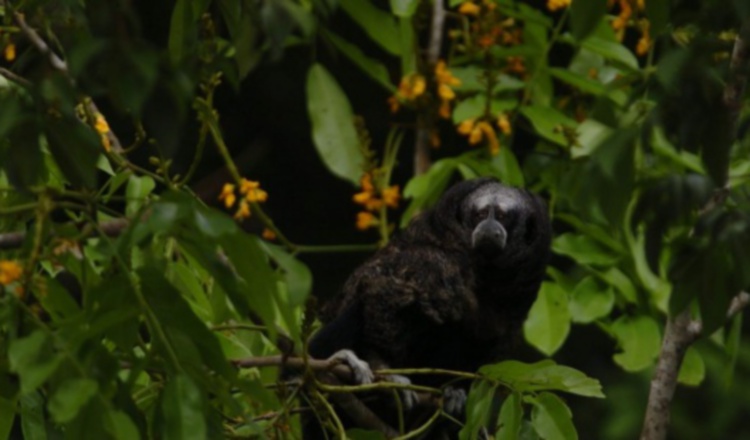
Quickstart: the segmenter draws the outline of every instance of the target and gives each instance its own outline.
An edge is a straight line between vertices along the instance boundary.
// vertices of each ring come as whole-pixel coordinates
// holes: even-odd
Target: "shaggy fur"
[[[482,365],[500,360],[507,356],[542,281],[549,253],[551,233],[545,205],[539,198],[526,190],[507,187],[488,177],[459,183],[448,190],[434,208],[415,218],[407,228],[354,272],[345,284],[342,297],[330,310],[329,322],[311,341],[310,354],[323,359],[344,348],[351,349],[374,369],[383,367],[402,368],[417,367],[440,368],[474,372]],[[499,220],[507,232],[507,241],[501,253],[490,257],[472,249],[472,233],[476,227],[476,216],[472,209],[488,195],[497,195],[510,204],[504,207]],[[414,376],[412,382],[439,386],[438,378]]]

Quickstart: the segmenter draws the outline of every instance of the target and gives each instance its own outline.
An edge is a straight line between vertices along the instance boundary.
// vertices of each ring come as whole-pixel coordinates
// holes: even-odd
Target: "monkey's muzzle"
[[[507,232],[501,223],[492,218],[487,218],[479,223],[474,230],[472,234],[472,248],[480,253],[491,256],[500,253],[505,247],[507,240]]]

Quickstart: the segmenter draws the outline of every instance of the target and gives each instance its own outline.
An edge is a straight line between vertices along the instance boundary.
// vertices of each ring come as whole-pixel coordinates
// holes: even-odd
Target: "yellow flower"
[[[511,134],[512,132],[512,128],[509,120],[506,114],[504,113],[503,113],[498,116],[497,124],[503,134],[507,136]]]
[[[260,188],[260,183],[256,181],[252,181],[241,177],[240,186],[240,192],[245,195],[245,197],[248,202],[264,202],[267,200],[268,196],[267,192],[261,189]]]
[[[373,195],[372,193],[367,191],[363,191],[363,192],[358,193],[353,196],[353,201],[358,204],[363,205],[367,203],[372,197]]]
[[[439,84],[438,89],[438,94],[440,98],[444,101],[449,101],[455,99],[456,96],[455,93],[448,85],[444,84]]]
[[[361,185],[363,191],[368,192],[374,192],[374,187],[372,183],[372,177],[370,173],[364,173],[360,180],[360,187]]]
[[[458,12],[461,14],[475,16],[479,15],[480,7],[471,1],[466,1],[458,8]]]
[[[265,240],[272,241],[276,239],[277,237],[276,233],[272,230],[268,228],[264,228],[262,232],[262,236]]]
[[[451,116],[451,111],[450,102],[445,100],[442,100],[438,112],[439,116],[444,119],[449,119]]]
[[[223,187],[218,199],[223,200],[226,208],[231,208],[234,204],[236,200],[236,197],[234,192],[235,188],[234,184],[226,183]]]
[[[365,230],[377,224],[377,221],[372,213],[366,211],[362,211],[357,214],[357,218],[356,225],[357,229],[361,230]]]
[[[4,56],[6,60],[6,61],[11,62],[16,58],[16,48],[15,44],[11,43],[10,43],[5,47],[4,52]]]
[[[469,142],[471,145],[475,145],[481,142],[482,138],[482,131],[479,126],[478,123],[471,131],[469,135]]]
[[[6,260],[0,260],[0,285],[8,285],[20,279],[23,271],[22,267],[16,261]]]
[[[475,121],[474,119],[467,119],[459,124],[457,130],[460,134],[467,135],[471,134],[472,131],[474,127]]]
[[[426,88],[426,82],[424,76],[417,74],[410,74],[410,75],[403,77],[400,83],[396,96],[408,100],[412,100],[423,94]]]
[[[384,203],[388,206],[392,208],[397,208],[400,198],[400,190],[398,185],[394,185],[387,188],[382,191],[382,196]]]
[[[489,149],[491,154],[494,155],[498,154],[500,147],[495,130],[492,127],[487,121],[482,121],[477,124],[477,129],[481,130],[484,136],[483,137],[487,139]]]
[[[547,3],[547,9],[553,12],[570,6],[571,2],[571,0],[548,0]]]
[[[400,108],[400,103],[397,97],[395,96],[390,96],[387,100],[391,113],[397,113]]]
[[[638,42],[636,47],[636,51],[637,55],[642,56],[647,54],[651,46],[650,29],[650,24],[647,20],[643,20],[642,25],[642,35]]]
[[[451,86],[461,86],[461,81],[456,77],[447,69],[446,64],[444,60],[439,60],[435,66],[435,75],[436,81],[440,84],[445,84]]]
[[[250,209],[250,205],[246,199],[241,199],[238,208],[234,216],[235,219],[240,220],[244,219],[249,218],[251,214]]]
[[[101,134],[107,134],[110,130],[110,128],[106,120],[102,114],[101,113],[97,113],[95,119],[96,117],[94,128],[95,126],[96,131],[100,133]]]

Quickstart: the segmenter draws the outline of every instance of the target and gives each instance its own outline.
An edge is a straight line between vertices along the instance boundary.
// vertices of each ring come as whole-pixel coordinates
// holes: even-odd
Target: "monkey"
[[[551,228],[545,203],[530,191],[504,185],[492,178],[480,178],[461,182],[451,187],[432,208],[415,217],[408,226],[356,270],[345,283],[342,294],[323,317],[325,325],[310,339],[308,353],[315,358],[339,358],[353,369],[356,382],[365,383],[373,379],[372,369],[385,368],[434,368],[474,372],[482,365],[507,359],[520,334],[523,321],[535,299],[544,276],[551,245]],[[411,380],[414,384],[442,387],[445,377],[414,375]],[[465,394],[458,393],[459,406],[465,402]],[[304,438],[316,438],[307,428]]]

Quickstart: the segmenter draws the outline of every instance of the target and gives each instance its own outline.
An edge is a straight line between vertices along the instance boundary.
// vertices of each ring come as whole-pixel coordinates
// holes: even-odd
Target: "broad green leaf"
[[[262,241],[261,246],[266,252],[284,271],[284,278],[289,289],[291,307],[298,307],[304,304],[311,291],[313,278],[310,269],[302,262],[285,251],[283,247]]]
[[[652,365],[658,355],[661,344],[661,338],[659,329],[654,319],[647,316],[626,316],[621,317],[612,325],[611,330],[617,339],[622,352],[614,355],[615,362],[627,371],[633,372],[642,370]]]
[[[326,30],[322,30],[323,35],[342,53],[347,57],[367,75],[380,84],[387,90],[391,92],[395,92],[396,88],[390,80],[387,68],[380,62],[375,59],[368,57],[360,48],[334,33]]]
[[[5,440],[9,439],[10,432],[13,426],[16,415],[18,401],[18,397],[9,398],[4,396],[0,396],[0,439]]]
[[[413,177],[406,185],[403,194],[405,198],[411,198],[412,200],[402,216],[400,226],[402,228],[406,227],[413,217],[422,210],[431,207],[438,200],[447,186],[458,164],[457,160],[450,158],[436,161],[426,173]]]
[[[571,3],[570,8],[572,34],[577,40],[582,41],[599,25],[607,10],[607,0],[577,0]]]
[[[497,176],[502,183],[517,187],[525,187],[525,181],[523,173],[517,160],[515,155],[509,146],[502,146],[499,153],[491,158],[492,164],[497,170]]]
[[[106,414],[105,425],[106,429],[112,436],[115,440],[140,440],[140,434],[137,427],[125,412],[116,410],[109,410]]]
[[[486,95],[482,94],[478,94],[461,100],[455,107],[452,116],[454,123],[458,124],[469,119],[474,119],[484,115],[487,109],[487,102]],[[503,99],[493,98],[490,103],[489,111],[491,116],[496,116],[503,112],[506,112],[516,107],[517,103],[514,99]]]
[[[152,177],[148,176],[141,176],[131,175],[128,180],[126,191],[126,215],[132,218],[146,202],[148,197],[154,189],[156,185]]]
[[[274,310],[277,278],[269,266],[266,256],[261,247],[257,238],[247,234],[239,230],[237,233],[223,237],[220,243],[223,249],[241,280],[240,286],[247,302],[269,328],[272,332],[276,314]]]
[[[533,402],[534,406],[532,412],[531,421],[532,425],[541,438],[545,440],[576,440],[578,436],[572,421],[572,414],[570,410],[567,406],[560,398],[553,394],[545,392],[537,396]]]
[[[485,427],[489,419],[493,398],[496,392],[497,386],[488,381],[474,381],[467,397],[466,406],[466,423],[459,433],[459,439],[464,440],[469,440],[477,438],[480,430]]]
[[[609,315],[614,305],[615,296],[612,287],[603,288],[596,280],[593,276],[588,276],[579,283],[572,292],[569,307],[570,313],[573,321],[579,323],[589,323]]]
[[[570,315],[568,309],[568,300],[566,292],[557,285],[546,282],[542,284],[537,298],[532,306],[523,328],[526,341],[546,355],[550,356],[559,349],[567,337],[570,327]]]
[[[98,385],[95,380],[86,378],[73,378],[65,381],[56,389],[49,402],[48,407],[51,415],[56,422],[61,423],[65,423],[72,420],[76,417],[83,406],[93,397],[98,393]]]
[[[604,272],[595,272],[596,275],[602,280],[606,282],[619,291],[623,298],[630,303],[637,303],[637,291],[632,281],[621,271],[616,267],[612,267]]]
[[[420,0],[390,0],[390,4],[393,14],[399,17],[410,18],[415,12]]]
[[[201,391],[189,376],[183,374],[179,374],[168,379],[162,398],[161,410],[164,416],[164,438],[168,440],[206,440],[207,432],[204,397]]]
[[[634,54],[626,47],[622,44],[616,41],[601,38],[597,36],[593,36],[582,42],[581,46],[610,60],[618,63],[633,70],[638,70],[638,61]]]
[[[386,12],[376,7],[368,0],[340,0],[340,6],[365,32],[369,37],[384,49],[394,55],[400,55],[402,51],[399,39],[399,29],[393,16]]]
[[[176,355],[183,367],[190,366],[199,369],[205,365],[230,380],[235,376],[235,372],[226,360],[216,337],[192,311],[175,287],[168,282],[161,271],[153,267],[143,266],[138,272],[145,298],[151,311],[158,320],[158,324],[161,328],[154,337],[164,351],[162,356],[168,359],[172,354]],[[158,334],[163,333],[167,341],[160,340]],[[165,342],[169,347],[162,346]]]
[[[11,341],[8,351],[8,359],[11,370],[19,375],[21,384],[21,394],[27,394],[34,391],[46,381],[55,371],[62,361],[61,357],[55,353],[51,338],[41,330],[36,330],[31,335]]]
[[[192,3],[190,0],[176,0],[171,19],[168,45],[170,57],[173,63],[177,64],[183,59],[190,50],[189,46],[193,43],[195,30]]]
[[[581,264],[589,264],[599,266],[609,266],[617,262],[620,257],[588,236],[580,234],[568,233],[564,233],[554,239],[552,246],[554,252],[571,258]]]
[[[481,367],[479,373],[485,375],[489,378],[507,384],[516,391],[520,392],[548,390],[563,391],[583,396],[594,397],[604,397],[598,380],[588,377],[584,373],[570,367],[555,364],[551,359],[531,364],[511,360]]]
[[[565,131],[576,130],[578,123],[552,107],[537,105],[532,106],[526,106],[521,108],[521,112],[531,123],[538,134],[548,140],[564,147],[570,146],[571,142],[564,134]]]
[[[524,413],[521,400],[521,396],[517,393],[513,393],[507,396],[501,408],[496,427],[496,440],[515,440],[519,438],[520,431]]]
[[[48,439],[46,426],[44,406],[45,400],[38,392],[25,393],[19,397],[20,408],[21,428],[24,440],[44,440]]]
[[[705,377],[705,365],[702,357],[698,351],[693,345],[687,349],[681,366],[679,371],[678,380],[681,384],[692,386],[699,386],[703,381]]]
[[[72,185],[92,188],[96,185],[97,163],[103,148],[100,138],[92,129],[74,118],[63,118],[47,117],[45,124],[45,131],[48,142],[48,147],[54,158],[56,163],[66,178]]]
[[[334,174],[357,185],[361,176],[364,159],[360,148],[358,136],[355,127],[355,118],[348,99],[335,80],[321,64],[314,64],[308,72],[307,83],[308,112],[312,125],[313,140],[319,155],[329,170]]]
[[[584,92],[589,93],[595,96],[602,96],[610,100],[619,106],[623,106],[627,103],[628,96],[623,90],[613,89],[608,87],[597,80],[579,74],[566,69],[556,68],[550,68],[549,71],[552,76]]]
[[[417,46],[417,37],[412,20],[409,18],[400,17],[398,21],[400,37],[401,57],[401,71],[403,75],[408,75],[406,74],[417,72],[417,55],[419,52]]]

